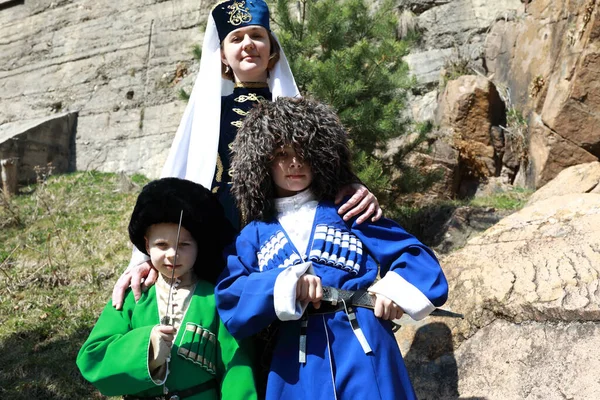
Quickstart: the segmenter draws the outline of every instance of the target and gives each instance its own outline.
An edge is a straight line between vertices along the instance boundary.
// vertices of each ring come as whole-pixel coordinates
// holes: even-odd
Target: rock
[[[530,122],[530,139],[529,152],[533,161],[531,179],[525,185],[535,188],[541,187],[553,178],[563,169],[573,165],[594,161],[600,157],[600,132],[596,127],[600,125],[600,118],[595,111],[600,107],[600,53],[597,48],[600,43],[600,20],[595,1],[570,2],[565,0],[541,0],[528,4],[527,13],[523,18],[512,21],[496,21],[486,40],[486,64],[498,85],[506,88],[506,94],[510,105]]]
[[[461,249],[441,259],[450,287],[449,301],[443,308],[465,314],[464,320],[435,317],[416,322],[406,322],[396,335],[420,398],[434,399],[477,398],[537,398],[552,399],[575,398],[596,398],[600,390],[600,383],[595,375],[597,354],[600,314],[600,290],[598,266],[600,262],[600,194],[585,193],[560,196],[538,201],[534,204],[504,218],[498,223],[470,241]]]
[[[536,399],[553,400],[576,399],[597,399],[600,392],[597,370],[600,366],[600,360],[596,357],[600,332],[600,324],[596,322],[574,322],[548,324],[529,322],[518,324],[498,320],[480,330],[454,354],[459,376],[457,388],[460,398],[503,399]],[[448,399],[451,397],[440,397],[440,399]]]
[[[443,128],[451,128],[455,134],[454,146],[459,150],[465,172],[462,175],[469,175],[476,178],[493,176],[499,173],[498,162],[490,132],[492,126],[502,124],[504,116],[504,105],[494,85],[488,80],[482,76],[465,75],[448,83],[440,99],[436,116],[436,123]]]
[[[534,113],[530,119],[530,125],[529,130],[530,134],[529,157],[532,169],[532,174],[527,186],[536,188],[540,188],[559,174],[564,169],[577,164],[586,163],[597,161],[597,157],[551,130],[546,126],[538,115]]]
[[[422,85],[434,83],[438,83],[440,76],[440,72],[445,64],[456,52],[454,49],[433,49],[429,50],[412,52],[403,58],[408,65],[412,74],[416,77],[417,82]]]
[[[452,0],[400,0],[396,3],[399,8],[411,10],[413,13],[419,14],[434,7],[452,2]]]
[[[514,322],[533,321],[594,321],[600,318],[598,270],[594,267],[600,264],[600,253],[597,240],[600,235],[600,194],[571,194],[539,201],[505,218],[482,234],[468,242],[465,247],[445,258],[443,264],[453,293],[462,294],[452,297],[448,304],[450,309],[461,310],[468,317],[452,326],[455,343],[459,343],[468,338],[481,327],[498,318]]]
[[[508,14],[523,14],[524,7],[519,0],[508,0],[500,2],[490,2],[483,0],[456,0],[428,10],[419,15],[419,26],[427,28],[424,34],[424,42],[436,48],[452,48],[456,46],[465,44],[472,40],[474,35],[486,31],[496,19],[508,18]]]
[[[15,158],[16,162],[17,179],[20,184],[35,182],[37,175],[35,168],[39,167],[46,168],[49,164],[55,173],[62,173],[74,170],[72,160],[74,156],[72,147],[77,119],[77,113],[64,113],[45,118],[36,119],[28,122],[5,124],[0,127],[0,159]]]
[[[535,192],[530,198],[527,205],[531,205],[539,201],[547,199],[551,197],[575,193],[589,193],[600,188],[600,162],[591,162],[570,167],[563,170],[559,173],[557,177]]]
[[[50,116],[60,103],[61,112],[79,112],[75,143],[77,154],[76,167],[81,170],[90,169],[111,172],[142,173],[150,177],[158,176],[186,104],[176,97],[180,87],[189,87],[189,80],[196,76],[192,51],[192,44],[201,44],[202,34],[200,26],[211,6],[187,0],[140,2],[128,0],[116,2],[101,0],[92,5],[69,1],[57,2],[55,7],[48,7],[47,2],[30,2],[25,6],[17,6],[0,11],[0,123],[19,123]],[[189,65],[189,76],[182,73],[183,62]],[[162,76],[174,76],[168,82]]]
[[[438,93],[437,89],[432,91],[428,92],[421,96],[416,96],[409,98],[408,103],[410,104],[410,108],[411,112],[408,116],[415,122],[430,122],[434,120],[436,111],[438,105],[437,101]]]
[[[506,216],[512,213],[512,211],[506,210],[497,210],[491,207],[472,207],[464,206],[456,209],[448,219],[437,232],[433,247],[436,252],[443,254],[447,254],[462,247],[471,239],[492,226]]]

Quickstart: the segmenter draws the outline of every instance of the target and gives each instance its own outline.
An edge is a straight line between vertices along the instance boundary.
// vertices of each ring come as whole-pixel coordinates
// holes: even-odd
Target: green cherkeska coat
[[[247,346],[233,338],[223,325],[216,311],[213,285],[204,281],[198,281],[193,296],[173,344],[167,379],[165,385],[171,391],[184,390],[215,378],[219,389],[212,389],[186,398],[186,400],[239,399],[257,399],[250,357]],[[112,396],[122,395],[155,396],[163,394],[163,386],[154,382],[149,371],[148,362],[151,330],[159,321],[156,290],[153,285],[136,304],[132,291],[128,292],[122,310],[116,310],[109,301],[89,336],[78,353],[77,364],[84,378],[98,388],[102,394]]]

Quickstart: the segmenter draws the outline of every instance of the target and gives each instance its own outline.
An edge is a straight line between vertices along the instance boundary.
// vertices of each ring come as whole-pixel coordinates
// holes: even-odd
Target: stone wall
[[[75,142],[77,150],[76,168],[82,170],[138,172],[153,177],[158,175],[185,106],[177,94],[180,88],[190,89],[194,75],[193,44],[201,44],[202,24],[213,1],[167,0],[76,1],[68,0],[29,0],[25,2],[9,2],[0,8],[0,129],[8,136],[15,135],[23,124],[59,113],[78,111],[77,132]],[[176,71],[185,77],[177,83]]]

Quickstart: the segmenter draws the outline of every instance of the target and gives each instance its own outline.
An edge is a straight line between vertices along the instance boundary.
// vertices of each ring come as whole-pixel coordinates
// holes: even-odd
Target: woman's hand
[[[362,213],[356,221],[359,224],[364,223],[370,216],[373,223],[382,217],[382,211],[375,195],[368,190],[364,185],[356,183],[346,186],[340,190],[335,199],[335,204],[339,204],[345,196],[352,195],[352,197],[338,209],[338,214],[343,215],[343,219],[346,221],[359,214]]]
[[[112,303],[114,308],[121,311],[123,304],[126,291],[130,285],[132,289],[136,303],[140,299],[142,291],[145,291],[155,283],[158,276],[158,272],[152,265],[149,260],[124,272],[115,284],[112,294]]]
[[[379,294],[375,294],[376,298],[375,306],[374,311],[375,316],[381,319],[386,320],[393,320],[401,318],[404,313],[403,309],[386,296]]]

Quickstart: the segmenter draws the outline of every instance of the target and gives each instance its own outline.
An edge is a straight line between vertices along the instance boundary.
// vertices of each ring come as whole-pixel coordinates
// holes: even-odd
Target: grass
[[[106,399],[81,377],[75,364],[76,355],[108,299],[114,283],[127,264],[131,253],[127,232],[127,223],[138,192],[147,180],[139,175],[131,177],[93,172],[83,172],[73,174],[47,177],[41,174],[37,184],[21,188],[21,194],[0,202],[0,353],[3,361],[0,365],[0,397],[15,399]]]
[[[516,211],[524,207],[533,192],[531,190],[520,188],[514,188],[512,191],[500,192],[487,197],[480,197],[470,200],[468,204],[475,207],[491,207],[500,210],[512,210]]]

